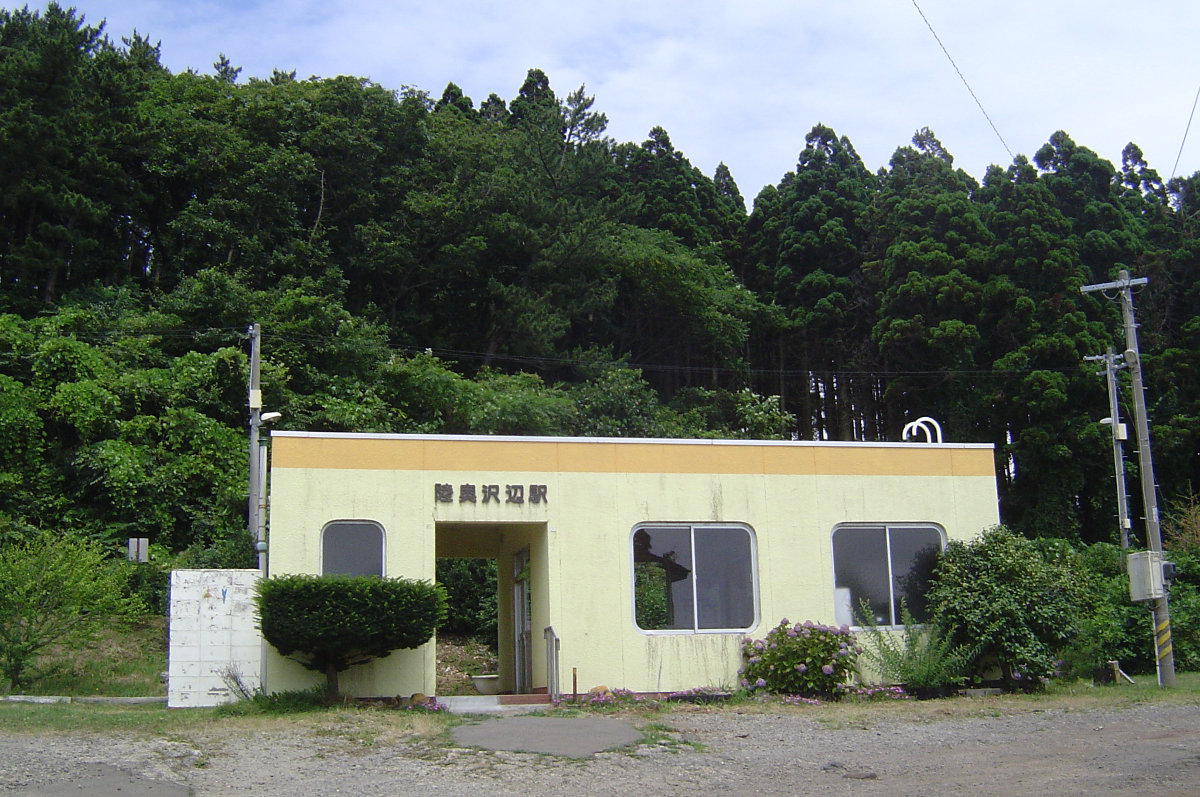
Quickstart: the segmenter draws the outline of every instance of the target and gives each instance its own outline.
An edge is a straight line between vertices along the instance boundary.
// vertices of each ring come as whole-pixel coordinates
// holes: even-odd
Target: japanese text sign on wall
[[[502,501],[499,484],[486,484],[478,485],[471,483],[463,483],[458,488],[458,503],[481,503],[486,505],[490,503],[521,504],[548,504],[547,491],[547,484],[529,484],[527,494],[525,484],[512,484],[504,485],[505,493]],[[437,503],[453,503],[455,499],[454,484],[438,483],[434,485],[434,498]]]

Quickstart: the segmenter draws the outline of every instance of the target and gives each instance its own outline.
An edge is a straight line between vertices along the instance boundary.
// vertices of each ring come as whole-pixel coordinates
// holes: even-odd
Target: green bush
[[[338,694],[338,673],[351,666],[385,656],[395,650],[415,648],[428,641],[446,615],[446,595],[441,587],[427,582],[407,579],[386,579],[373,576],[336,576],[284,575],[258,582],[256,599],[260,627],[266,640],[285,656],[296,654],[305,667],[326,674],[330,694]]]
[[[170,571],[153,562],[125,562],[127,574],[124,589],[126,595],[140,600],[149,613],[161,616],[169,616]]]
[[[1033,684],[1055,672],[1059,653],[1074,644],[1080,635],[1084,619],[1093,613],[1094,599],[1090,593],[1087,572],[1065,544],[1044,555],[1031,542],[1002,527],[994,527],[972,542],[951,541],[939,560],[928,597],[933,620],[956,644],[971,645],[977,654],[975,669],[997,664],[1008,688]]]
[[[1177,671],[1200,671],[1200,549],[1190,545],[1184,548],[1168,552],[1168,558],[1178,566],[1178,576],[1170,587],[1169,596],[1173,649]],[[1149,656],[1151,650],[1148,611],[1143,607],[1137,607],[1138,621],[1137,628],[1141,639],[1146,641],[1146,649]],[[1149,670],[1153,669],[1152,660]]]
[[[22,689],[32,681],[34,662],[52,645],[77,644],[92,637],[104,623],[129,619],[143,612],[145,608],[138,598],[126,593],[125,584],[128,572],[124,562],[108,559],[100,543],[42,530],[36,537],[0,547],[0,688],[6,680],[10,688]]]
[[[792,625],[785,619],[762,640],[743,639],[742,650],[746,663],[741,672],[741,686],[750,690],[763,689],[771,693],[836,698],[840,693],[840,687],[854,670],[856,657],[860,651],[849,628],[820,625],[808,621]]]
[[[861,655],[866,664],[877,672],[885,684],[902,684],[911,689],[937,688],[961,684],[975,656],[973,648],[953,642],[953,635],[931,624],[919,624],[912,616],[905,603],[901,604],[902,633],[878,627],[868,605],[864,603],[858,622],[863,626],[864,642]]]
[[[497,564],[495,559],[459,558],[438,558],[437,563],[437,581],[445,589],[447,596],[447,618],[439,630],[441,633],[472,637],[495,649],[497,645]]]
[[[1130,599],[1124,552],[1110,543],[1095,543],[1077,551],[1072,560],[1073,566],[1082,568],[1093,599],[1078,623],[1079,632],[1071,644],[1062,654],[1064,674],[1069,677],[1090,677],[1092,669],[1103,665],[1110,660],[1120,660],[1122,669],[1131,673],[1152,673],[1155,669],[1153,635],[1148,605],[1133,603]],[[1167,557],[1176,563],[1180,574],[1169,589],[1173,645],[1177,669],[1183,671],[1200,669],[1200,593],[1196,590],[1200,581],[1200,563],[1193,548],[1169,551]],[[1062,545],[1061,541],[1038,540],[1033,543],[1045,556]],[[1060,550],[1057,555],[1062,560],[1073,558]]]
[[[1063,675],[1068,678],[1090,678],[1093,669],[1104,666],[1107,661],[1118,660],[1124,670],[1133,674],[1154,671],[1151,625],[1146,607],[1133,603],[1129,596],[1129,581],[1126,571],[1124,553],[1112,543],[1095,543],[1080,549],[1074,559],[1075,566],[1082,567],[1093,599],[1088,610],[1080,620],[1076,637],[1061,654]]]

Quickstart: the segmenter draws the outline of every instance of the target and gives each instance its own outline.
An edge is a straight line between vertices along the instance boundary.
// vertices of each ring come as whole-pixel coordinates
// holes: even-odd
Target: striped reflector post
[[[1156,625],[1156,647],[1157,655],[1156,657],[1160,662],[1164,657],[1172,654],[1172,646],[1170,624],[1169,619],[1164,619]]]
[[[1176,687],[1175,668],[1167,597],[1152,600],[1151,604],[1156,652],[1156,667],[1158,675],[1158,682],[1160,687]]]

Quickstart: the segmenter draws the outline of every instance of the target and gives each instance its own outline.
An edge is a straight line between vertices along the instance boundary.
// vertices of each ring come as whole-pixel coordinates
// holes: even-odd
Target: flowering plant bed
[[[839,686],[845,683],[855,668],[856,657],[860,650],[848,626],[837,627],[815,624],[811,621],[791,625],[786,618],[768,633],[765,639],[743,639],[742,651],[747,663],[741,672],[741,686],[752,691],[762,689],[777,694],[795,695],[836,700],[842,695]]]

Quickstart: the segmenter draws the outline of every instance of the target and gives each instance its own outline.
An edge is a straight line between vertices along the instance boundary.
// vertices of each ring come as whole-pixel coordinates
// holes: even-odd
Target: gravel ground
[[[63,787],[105,763],[146,781],[186,787],[199,797],[222,795],[313,797],[337,794],[405,796],[552,795],[847,795],[1017,797],[1024,795],[1200,795],[1200,706],[1142,704],[1120,709],[1085,710],[1053,709],[1002,716],[937,716],[829,721],[816,712],[681,711],[629,722],[649,726],[644,743],[584,760],[450,747],[416,732],[370,728],[349,714],[337,726],[300,728],[284,726],[217,737],[212,731],[183,733],[164,740],[109,734],[61,734],[37,736],[0,730],[0,791],[28,794],[64,793]]]

